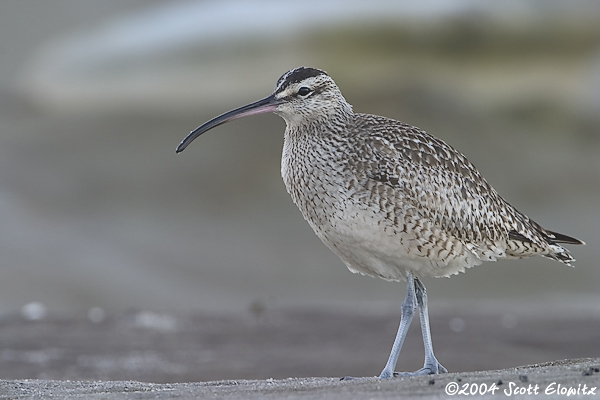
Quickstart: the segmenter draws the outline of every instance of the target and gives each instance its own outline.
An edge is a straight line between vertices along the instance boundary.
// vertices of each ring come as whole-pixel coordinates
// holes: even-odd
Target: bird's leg
[[[419,279],[413,277],[412,273],[407,274],[407,294],[402,306],[402,313],[400,325],[387,363],[384,369],[380,374],[380,378],[390,378],[394,376],[409,376],[435,374],[447,372],[447,369],[438,362],[433,351],[429,322],[426,289]],[[394,372],[398,357],[417,306],[419,307],[420,317],[425,353],[425,361],[423,369],[413,372],[404,372],[398,373]]]
[[[413,275],[409,272],[407,276],[407,295],[401,307],[402,311],[400,324],[398,330],[389,358],[384,368],[379,377],[383,379],[392,377],[396,374],[394,372],[398,357],[414,314],[414,312],[417,306],[417,301],[415,293],[415,284]]]
[[[420,311],[420,319],[425,352],[425,358],[424,367],[417,371],[410,373],[404,373],[398,374],[402,376],[423,375],[443,373],[447,373],[447,369],[438,362],[434,354],[429,324],[428,308],[427,303],[427,295],[425,287],[418,278],[414,278],[415,295]]]

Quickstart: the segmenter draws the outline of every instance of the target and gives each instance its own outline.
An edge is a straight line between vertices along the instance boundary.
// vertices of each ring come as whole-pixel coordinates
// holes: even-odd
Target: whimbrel
[[[401,306],[401,321],[389,358],[379,378],[389,378],[399,374],[394,372],[399,353],[415,311],[419,309],[425,356],[424,368],[402,375],[420,375],[447,372],[434,355],[429,325],[426,290],[420,279],[424,277],[448,277],[487,261],[524,258],[539,255],[569,264],[575,260],[561,244],[585,244],[581,240],[545,229],[509,204],[492,188],[465,156],[441,140],[416,127],[381,116],[355,113],[330,76],[320,69],[301,67],[286,72],[277,82],[274,92],[266,98],[220,115],[193,130],[175,150],[179,153],[204,132],[234,119],[254,114],[274,112],[286,121],[282,161],[282,176],[288,192],[318,237],[343,261],[350,271],[393,281],[407,280],[407,295]]]

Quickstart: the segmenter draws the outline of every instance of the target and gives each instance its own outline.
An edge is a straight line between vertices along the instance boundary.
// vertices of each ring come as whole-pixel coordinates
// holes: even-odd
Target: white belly
[[[343,212],[337,212],[329,215],[331,224],[316,224],[309,222],[317,235],[329,248],[341,258],[350,271],[389,280],[404,280],[409,271],[418,277],[432,276],[437,277],[444,277],[463,272],[465,269],[483,263],[476,255],[460,242],[438,231],[434,233],[413,231],[401,232],[402,227],[394,226],[381,219],[381,214],[350,208]],[[435,241],[429,240],[433,236],[437,237]]]

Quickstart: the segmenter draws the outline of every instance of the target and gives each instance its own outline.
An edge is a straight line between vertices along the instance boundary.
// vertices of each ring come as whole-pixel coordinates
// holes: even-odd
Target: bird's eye
[[[300,96],[304,96],[308,95],[311,91],[308,87],[301,87],[300,89],[299,87],[298,93]]]

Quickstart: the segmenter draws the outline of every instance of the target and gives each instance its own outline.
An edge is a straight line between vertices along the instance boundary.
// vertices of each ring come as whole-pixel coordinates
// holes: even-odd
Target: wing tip
[[[577,245],[585,245],[585,242],[579,239],[566,235],[555,232],[549,231],[547,231],[547,236],[553,244],[554,243],[570,244]]]

